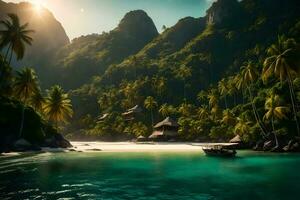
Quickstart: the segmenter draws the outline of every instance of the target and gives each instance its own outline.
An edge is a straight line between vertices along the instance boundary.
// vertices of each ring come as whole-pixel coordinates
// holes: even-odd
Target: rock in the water
[[[48,137],[45,141],[45,146],[53,148],[68,148],[73,147],[69,141],[64,138],[61,134],[55,134],[53,137],[49,138]]]
[[[271,147],[274,147],[274,141],[270,140],[265,142],[264,141],[263,150],[265,151],[269,151],[273,148]]]
[[[69,141],[64,138],[61,134],[57,134],[54,136],[57,146],[61,148],[68,148],[73,147]]]
[[[276,146],[274,147],[269,151],[272,152],[282,152],[283,150],[284,149],[280,148],[280,146]]]
[[[100,149],[94,148],[92,149],[86,149],[89,151],[103,151]]]
[[[262,151],[263,150],[264,142],[263,140],[259,140],[253,148],[254,151]]]
[[[14,147],[13,145],[15,151],[25,151],[32,150],[32,144],[26,140],[24,139],[20,139],[18,140],[14,143]]]
[[[290,140],[287,145],[283,148],[284,151],[289,152],[300,152],[300,146],[298,141],[293,139],[294,140]]]

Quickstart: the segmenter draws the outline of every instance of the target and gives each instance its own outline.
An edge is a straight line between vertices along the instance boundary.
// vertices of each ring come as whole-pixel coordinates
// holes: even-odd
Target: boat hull
[[[222,149],[222,150],[217,149],[219,150],[213,149],[203,149],[203,150],[207,156],[222,157],[235,157],[236,155],[236,151],[234,150],[226,150]]]

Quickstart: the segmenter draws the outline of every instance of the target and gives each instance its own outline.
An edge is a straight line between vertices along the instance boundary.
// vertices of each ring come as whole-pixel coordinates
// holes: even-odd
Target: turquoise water
[[[244,152],[238,152],[239,156],[235,159],[230,159],[206,157],[200,153],[107,153],[103,152],[93,153],[46,153],[33,155],[10,157],[0,157],[0,199],[99,199],[103,200],[110,199],[116,200],[121,199],[147,200],[166,199],[193,199],[197,200],[218,199],[298,199],[300,188],[300,154],[268,154],[248,152]]]

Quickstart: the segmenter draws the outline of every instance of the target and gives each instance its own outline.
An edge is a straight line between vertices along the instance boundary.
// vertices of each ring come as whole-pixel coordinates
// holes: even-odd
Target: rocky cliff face
[[[158,32],[152,20],[147,14],[145,11],[141,10],[134,10],[136,11],[131,11],[126,14],[119,24],[118,28],[115,30],[118,30],[122,32],[122,33],[126,33],[136,38],[136,39],[140,39],[143,42],[145,42],[145,44],[149,42],[158,35]]]
[[[60,51],[59,51],[55,60],[57,60],[56,67],[60,76],[58,81],[68,88],[76,88],[90,80],[92,76],[95,76],[105,72],[105,71],[110,65],[119,63],[127,57],[135,54],[156,37],[158,36],[158,32],[151,18],[142,10],[136,10],[127,13],[116,28],[108,33],[104,33],[100,35],[94,35],[84,36],[73,40],[71,44],[66,46]]]
[[[214,2],[211,7],[207,10],[207,23],[209,24],[220,25],[225,22],[228,21],[233,20],[236,16],[240,16],[241,17],[240,9],[240,5],[237,0],[219,0],[215,2]]]

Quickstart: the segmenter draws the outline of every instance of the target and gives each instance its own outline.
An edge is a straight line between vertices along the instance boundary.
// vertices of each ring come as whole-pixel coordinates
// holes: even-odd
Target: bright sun
[[[39,14],[42,10],[42,9],[45,5],[45,1],[43,0],[31,0],[31,1],[35,7],[35,9]]]

